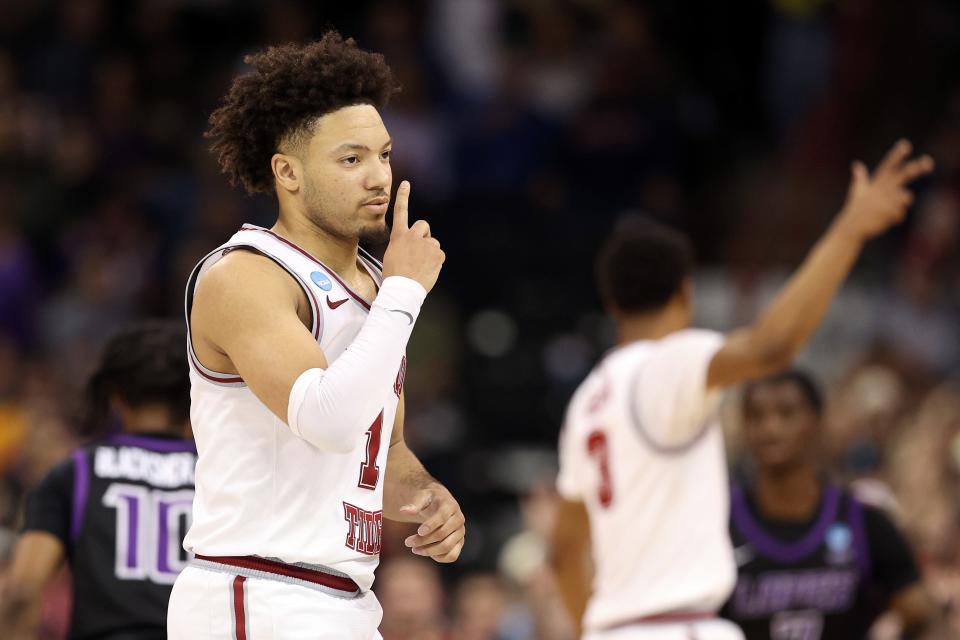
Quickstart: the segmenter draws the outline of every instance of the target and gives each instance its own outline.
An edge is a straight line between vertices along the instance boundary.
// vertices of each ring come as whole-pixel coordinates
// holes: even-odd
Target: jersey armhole
[[[288,274],[298,284],[305,294],[310,309],[310,332],[319,343],[322,333],[323,317],[317,300],[313,292],[295,271],[278,258],[252,245],[239,244],[219,248],[202,259],[194,269],[188,280],[185,298],[185,314],[187,329],[187,346],[190,366],[206,381],[217,386],[234,387],[247,387],[240,375],[215,371],[203,365],[196,353],[193,345],[191,323],[191,314],[196,285],[201,275],[218,260],[233,250],[247,250],[270,259]],[[217,260],[209,261],[219,253]]]
[[[640,400],[638,393],[640,379],[643,373],[643,366],[641,365],[631,378],[627,391],[628,413],[635,431],[643,442],[656,454],[667,456],[679,455],[691,449],[706,436],[712,425],[711,415],[707,415],[692,436],[686,440],[675,444],[664,444],[657,441],[654,437],[644,426],[644,422],[640,412]]]
[[[69,549],[75,547],[83,528],[90,487],[90,477],[91,473],[89,457],[84,449],[75,449],[71,456],[74,468],[71,512],[70,516]]]

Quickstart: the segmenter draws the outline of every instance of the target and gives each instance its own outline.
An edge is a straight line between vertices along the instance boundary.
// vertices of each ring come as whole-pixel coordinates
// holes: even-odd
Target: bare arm
[[[896,616],[903,630],[904,637],[910,638],[917,637],[927,629],[936,619],[936,605],[929,593],[921,582],[917,582],[899,591],[892,596],[890,603],[890,609]]]
[[[405,415],[405,397],[401,395],[397,411],[388,454],[387,470],[384,488],[384,516],[389,519],[401,522],[419,522],[413,516],[401,510],[402,507],[410,504],[418,492],[425,490],[438,483],[426,470],[420,461],[406,445],[403,434],[403,426]]]
[[[233,251],[215,264],[198,283],[191,316],[193,338],[198,352],[204,347],[224,354],[254,393],[273,413],[286,422],[289,396],[293,384],[304,371],[313,368],[326,369],[328,363],[316,340],[297,315],[300,287],[269,258],[249,251]]]
[[[579,636],[583,617],[592,590],[591,586],[592,580],[589,555],[590,535],[588,515],[584,503],[565,500],[561,499],[551,543],[551,565],[556,577],[561,597]]]
[[[403,435],[403,426],[405,414],[405,397],[401,395],[387,459],[387,470],[384,488],[384,516],[391,520],[421,524],[416,534],[408,537],[405,542],[415,554],[430,557],[438,562],[447,563],[455,561],[459,556],[465,541],[465,518],[458,503],[447,489],[429,474],[419,460],[406,444]]]
[[[865,242],[902,221],[912,201],[912,195],[906,185],[933,170],[933,161],[927,155],[910,161],[911,145],[901,140],[883,159],[872,177],[861,162],[855,163],[847,201],[829,229],[794,275],[752,326],[732,333],[710,363],[707,378],[708,388],[729,386],[748,379],[770,374],[787,366],[819,325],[831,303],[859,256]]]
[[[27,531],[18,541],[15,548],[11,565],[6,581],[6,586],[0,600],[0,635],[10,640],[24,640],[36,638],[39,621],[39,608],[42,592],[61,566],[65,557],[65,550],[63,544],[55,535],[42,531]]]

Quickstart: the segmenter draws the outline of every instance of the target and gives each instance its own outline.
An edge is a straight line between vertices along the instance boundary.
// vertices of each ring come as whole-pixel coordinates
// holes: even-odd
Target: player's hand
[[[408,227],[408,202],[411,187],[409,181],[402,181],[398,189],[394,206],[391,236],[384,257],[383,277],[394,275],[407,277],[417,281],[429,292],[435,284],[445,257],[438,241],[431,236],[429,224],[421,219],[415,222],[412,227]]]
[[[902,221],[913,201],[913,195],[907,186],[914,180],[930,173],[934,167],[933,159],[926,155],[911,159],[912,146],[909,141],[902,139],[895,144],[881,161],[871,176],[865,165],[859,160],[852,165],[852,177],[845,204],[837,221],[844,231],[850,233],[857,241],[866,241],[882,233]]]
[[[465,540],[465,519],[459,505],[447,489],[438,483],[434,483],[428,488],[417,493],[411,503],[400,507],[400,512],[421,523],[416,534],[406,538],[405,543],[414,554],[432,558],[435,562],[450,563],[458,559]]]

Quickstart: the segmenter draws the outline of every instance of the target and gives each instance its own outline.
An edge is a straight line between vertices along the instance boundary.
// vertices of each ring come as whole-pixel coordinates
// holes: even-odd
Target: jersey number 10
[[[182,557],[181,518],[186,517],[189,528],[194,491],[190,489],[174,491],[154,490],[144,486],[124,483],[112,483],[103,497],[103,504],[117,510],[115,574],[119,580],[148,580],[157,584],[173,584],[177,576],[186,565],[186,561]]]

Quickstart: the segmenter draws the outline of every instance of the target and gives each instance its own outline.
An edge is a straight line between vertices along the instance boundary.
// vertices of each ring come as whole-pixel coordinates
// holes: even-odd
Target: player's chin
[[[363,224],[358,235],[361,241],[368,244],[379,245],[384,244],[388,241],[390,232],[384,218],[382,218],[376,221],[368,222]]]

